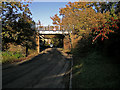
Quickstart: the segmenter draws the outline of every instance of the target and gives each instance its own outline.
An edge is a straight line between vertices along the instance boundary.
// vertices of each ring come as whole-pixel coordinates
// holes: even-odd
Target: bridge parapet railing
[[[40,34],[69,34],[70,32],[66,30],[54,30],[56,31],[52,30],[38,30]],[[71,31],[71,33],[72,33],[72,32]]]
[[[57,29],[55,30],[60,30],[60,26],[42,26],[38,27],[38,30],[52,30]]]

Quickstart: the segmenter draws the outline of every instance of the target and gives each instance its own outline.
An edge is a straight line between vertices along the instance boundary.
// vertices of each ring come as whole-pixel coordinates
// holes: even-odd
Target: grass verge
[[[73,70],[72,87],[75,88],[119,88],[120,82],[120,67],[119,63],[120,64],[117,60],[118,59],[112,58],[111,58],[101,55],[101,53],[97,52],[93,52],[91,53],[90,53],[86,56],[82,57],[81,58],[78,54],[77,57],[73,57]]]
[[[17,53],[19,52],[11,52],[5,51],[7,52],[2,52],[2,63],[3,65],[8,64],[10,64],[23,61],[28,60],[37,55],[38,53],[34,50],[29,50],[29,54],[26,58],[25,56],[25,54],[24,56],[21,52]]]

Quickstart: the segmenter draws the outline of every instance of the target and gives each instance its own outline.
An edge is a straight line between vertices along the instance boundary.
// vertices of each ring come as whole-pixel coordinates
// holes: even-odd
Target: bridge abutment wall
[[[39,35],[38,33],[36,36],[36,44],[37,44],[36,48],[38,53],[40,52],[40,45],[39,38],[40,40]]]
[[[71,50],[71,44],[72,41],[72,47],[75,48],[77,44],[78,40],[80,40],[80,38],[76,38],[77,35],[72,34],[70,35],[71,37],[71,42],[70,42],[69,36],[69,32],[65,31],[65,32],[57,30],[56,31],[48,30],[40,30],[39,33],[40,34],[36,36],[37,52],[39,53],[40,51],[40,45],[39,38],[40,40],[39,35],[57,35],[62,34],[60,35],[64,34],[62,35],[66,34],[64,38],[62,38],[63,40],[63,46],[64,50]],[[72,33],[72,32],[71,31],[71,33]]]

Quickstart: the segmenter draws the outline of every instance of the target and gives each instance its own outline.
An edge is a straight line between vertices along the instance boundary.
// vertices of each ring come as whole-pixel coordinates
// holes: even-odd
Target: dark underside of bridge
[[[40,42],[39,40],[40,44],[40,51],[41,51],[47,48],[63,48],[64,46],[64,41],[63,41],[65,36],[60,34],[57,34],[53,35],[40,35]]]

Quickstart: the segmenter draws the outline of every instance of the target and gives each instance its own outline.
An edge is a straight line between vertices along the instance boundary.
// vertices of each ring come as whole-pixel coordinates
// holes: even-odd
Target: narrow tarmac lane
[[[2,88],[65,88],[64,76],[67,71],[68,67],[69,67],[70,61],[66,59],[70,58],[68,56],[68,55],[62,52],[58,49],[54,48],[50,48],[46,50],[45,49],[44,53],[40,54],[32,59],[32,60],[26,62],[15,66],[11,68],[5,69],[2,70]]]

